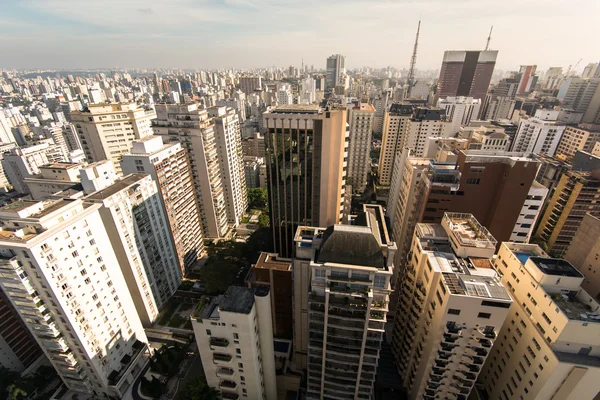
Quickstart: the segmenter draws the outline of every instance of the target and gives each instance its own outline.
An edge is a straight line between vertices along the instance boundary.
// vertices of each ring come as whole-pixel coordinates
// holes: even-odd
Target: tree
[[[206,380],[204,376],[199,375],[190,381],[188,383],[180,392],[178,396],[178,400],[218,400],[220,396],[219,391],[215,389],[208,386]]]
[[[270,220],[269,216],[263,213],[259,215],[258,219],[258,223],[260,227],[268,227],[270,224]]]
[[[248,188],[248,209],[257,209],[263,211],[267,211],[268,205],[268,192],[266,188]]]

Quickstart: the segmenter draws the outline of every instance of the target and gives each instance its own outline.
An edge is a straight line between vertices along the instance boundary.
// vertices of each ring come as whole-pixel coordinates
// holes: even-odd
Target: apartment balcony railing
[[[213,361],[222,361],[227,362],[231,361],[232,357],[230,354],[216,353],[214,353],[213,356]]]
[[[234,381],[226,380],[222,380],[219,384],[219,388],[224,389],[236,389],[237,385]]]
[[[215,337],[211,337],[210,340],[210,344],[211,346],[220,347],[225,347],[229,346],[229,340],[228,340],[224,338]]]

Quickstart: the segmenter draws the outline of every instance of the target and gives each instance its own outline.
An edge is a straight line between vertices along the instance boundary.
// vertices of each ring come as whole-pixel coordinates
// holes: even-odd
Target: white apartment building
[[[521,118],[514,140],[511,146],[511,151],[540,154],[545,154],[549,156],[554,156],[566,126],[557,124],[556,120],[548,120],[555,115],[549,113],[545,110],[538,110],[535,117],[527,117]]]
[[[131,174],[119,179],[110,185],[87,195],[83,200],[87,203],[99,203],[103,206],[99,211],[125,278],[139,316],[144,326],[150,326],[156,319],[160,310],[181,284],[181,269],[169,227],[168,218],[163,207],[156,184],[149,175]]]
[[[41,202],[22,200],[0,208],[0,219],[2,226],[0,233],[0,285],[69,390],[81,393],[82,398],[90,398],[94,395],[122,398],[147,362],[146,336],[100,214],[98,204],[85,204],[80,200],[67,201],[63,200]]]
[[[25,179],[40,174],[40,167],[49,163],[47,152],[49,146],[47,142],[41,144],[24,147],[15,148],[3,155],[2,164],[4,172],[10,183],[18,193],[28,193],[28,188],[25,183]]]
[[[348,169],[346,183],[350,185],[355,193],[361,193],[366,189],[368,175],[371,169],[371,163],[370,154],[373,124],[375,114],[375,110],[372,105],[365,103],[360,103],[360,105],[350,108],[350,129],[348,159]]]
[[[511,400],[516,398],[543,400],[557,399],[574,400],[595,398],[599,392],[600,368],[600,305],[581,286],[584,276],[565,260],[549,258],[537,245],[509,243],[502,243],[495,262],[495,268],[502,276],[502,281],[515,300],[504,325],[482,371],[479,382],[491,399]]]
[[[192,316],[192,325],[208,385],[220,391],[223,399],[250,399],[277,400],[277,391],[271,310],[271,295],[268,287],[262,286],[251,288],[231,286],[224,295],[215,297],[206,303],[202,303]]]
[[[122,155],[128,153],[131,149],[131,143],[152,134],[151,120],[156,118],[156,112],[152,109],[143,108],[134,103],[124,103],[120,104],[89,104],[87,108],[81,111],[74,111],[70,113],[72,121],[76,128],[87,160],[91,163],[106,160],[112,161],[116,171],[120,174],[120,162]]]
[[[475,99],[472,97],[457,96],[459,97],[448,97],[438,100],[437,107],[438,107],[446,111],[446,120],[450,123],[448,128],[451,134],[457,134],[462,126],[468,125],[470,121],[478,118],[481,106],[481,99]]]
[[[471,214],[445,213],[442,224],[417,224],[399,292],[399,302],[395,312],[392,346],[399,374],[410,399],[420,399],[453,398],[466,400],[470,394],[486,359],[508,314],[512,301],[493,268],[491,260],[495,251],[496,241],[491,235]]]
[[[219,166],[220,166],[226,204],[228,221],[233,228],[240,223],[241,219],[247,208],[247,189],[245,179],[243,155],[239,122],[238,116],[233,108],[223,107],[212,107],[208,109],[209,116],[213,118],[214,125],[215,141],[217,147]]]
[[[313,104],[316,100],[316,80],[309,76],[308,76],[301,81],[300,104]]]
[[[600,126],[588,124],[581,124],[577,126],[568,126],[566,127],[556,150],[556,155],[562,155],[569,158],[574,156],[577,151],[584,151],[592,154],[592,152],[596,143],[600,141]]]
[[[521,243],[528,243],[531,238],[534,228],[540,215],[549,190],[543,185],[534,180],[529,191],[518,218],[510,238],[510,242]]]
[[[351,225],[332,225],[328,229],[300,226],[295,236],[296,258],[293,263],[294,285],[294,340],[296,347],[296,363],[301,368],[307,367],[307,399],[341,398],[346,399],[370,399],[374,397],[373,389],[391,290],[390,281],[394,270],[393,260],[396,249],[387,232],[383,212],[380,206],[364,205],[364,212],[358,215]]]
[[[75,163],[52,163],[39,167],[39,174],[33,176],[28,178],[24,178],[23,182],[28,187],[28,192],[33,200],[42,200],[47,199],[56,193],[71,187],[80,181],[80,172],[81,164]]]
[[[293,98],[290,85],[288,84],[279,84],[277,88],[276,97],[278,106],[279,105],[286,105],[293,104]]]
[[[261,82],[261,76],[256,77],[250,76],[239,77],[239,85],[240,89],[244,94],[249,95],[253,94],[256,89],[262,89]]]
[[[179,142],[187,151],[190,163],[196,196],[200,210],[204,238],[215,238],[224,237],[228,231],[228,223],[227,206],[224,191],[223,179],[219,162],[219,150],[216,143],[214,121],[210,119],[207,110],[199,110],[197,104],[174,105],[156,104],[157,119],[153,123],[154,134],[162,136],[165,143]]]
[[[489,93],[486,97],[486,103],[484,109],[486,111],[482,111],[481,120],[493,120],[508,119],[512,117],[516,103],[514,97],[504,96],[497,96]]]
[[[124,174],[149,174],[156,184],[161,195],[160,199],[169,221],[170,229],[177,253],[182,276],[203,254],[203,240],[201,219],[194,189],[193,180],[186,150],[178,143],[164,144],[161,136],[149,136],[141,140],[133,142],[131,153],[124,155],[121,162],[121,167]]]

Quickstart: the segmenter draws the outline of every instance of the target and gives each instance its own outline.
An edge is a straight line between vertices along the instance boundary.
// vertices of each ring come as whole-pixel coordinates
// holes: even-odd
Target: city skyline
[[[418,19],[422,19],[417,69],[439,69],[445,49],[484,49],[491,25],[495,26],[489,48],[499,51],[497,68],[513,70],[522,64],[537,64],[542,71],[551,66],[575,66],[580,59],[579,71],[588,63],[598,61],[584,40],[573,40],[573,36],[556,35],[550,40],[544,35],[528,35],[525,43],[522,29],[511,29],[516,26],[534,29],[532,18],[545,26],[577,26],[581,38],[593,36],[594,18],[600,11],[600,4],[589,0],[570,2],[554,0],[542,7],[532,1],[520,2],[512,9],[493,1],[472,2],[467,0],[454,3],[451,8],[438,0],[419,3],[355,0],[348,2],[335,1],[322,4],[312,0],[301,4],[288,1],[274,3],[264,0],[225,0],[214,3],[185,0],[167,3],[150,0],[74,2],[70,0],[31,0],[20,2],[10,0],[3,8],[4,14],[0,19],[0,50],[6,55],[0,68],[173,68],[255,68],[270,65],[314,65],[319,69],[324,67],[326,57],[334,53],[345,54],[349,69],[370,65],[376,67],[391,66],[408,67]]]

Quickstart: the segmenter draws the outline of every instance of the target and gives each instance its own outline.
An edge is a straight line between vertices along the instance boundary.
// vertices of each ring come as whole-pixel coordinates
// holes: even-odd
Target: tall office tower
[[[518,76],[520,76],[519,84],[517,94],[522,94],[531,92],[535,87],[537,83],[538,77],[534,74],[536,74],[537,65],[521,65],[519,71]]]
[[[433,108],[416,108],[411,104],[405,103],[397,104],[391,106],[389,111],[385,113],[383,137],[378,170],[379,180],[380,185],[390,185],[395,158],[400,155],[405,147],[411,148],[416,156],[422,156],[425,149],[426,139],[431,136],[437,137],[446,135],[450,132],[445,123],[445,110]]]
[[[573,77],[570,77],[563,82],[556,97],[561,101],[561,108],[566,109],[570,109],[579,113],[586,113],[586,112],[592,103],[598,103],[598,98],[600,95],[600,78],[585,79]],[[587,123],[592,121],[583,121]],[[596,102],[592,100],[596,98]]]
[[[262,89],[261,76],[244,76],[239,78],[239,87],[242,92],[247,95],[251,95],[258,89]]]
[[[481,390],[486,392],[489,399],[589,399],[596,397],[599,391],[600,367],[598,361],[599,351],[600,324],[597,318],[600,306],[581,286],[584,277],[566,260],[549,258],[537,245],[508,243],[502,243],[495,262],[495,268],[502,276],[502,282],[511,292],[514,302],[480,375]]]
[[[25,178],[31,178],[40,173],[40,167],[49,163],[47,153],[49,145],[47,143],[11,149],[8,153],[4,154],[1,162],[6,177],[15,190],[20,193],[29,193],[29,189],[25,183]]]
[[[297,357],[307,360],[307,399],[341,398],[346,399],[373,399],[373,389],[391,290],[390,281],[394,269],[393,260],[396,246],[389,238],[381,206],[365,205],[363,213],[359,214],[352,225],[332,225],[327,228],[299,227],[295,237],[296,255],[298,260],[294,260],[294,284]],[[308,310],[308,319],[302,319],[303,310]],[[307,356],[301,354],[307,350]],[[299,359],[301,365],[306,363]]]
[[[328,226],[340,222],[342,217],[346,182],[346,165],[348,132],[346,125],[346,108],[328,108],[324,110],[317,105],[288,105],[275,107],[263,114],[264,121],[266,146],[267,185],[269,190],[269,202],[275,252],[284,257],[292,256],[292,241],[298,225],[313,225]]]
[[[459,96],[472,97],[476,99],[485,99],[491,79],[495,65],[498,51],[485,50],[487,51],[445,51],[439,78],[437,92],[438,98],[443,98],[449,96]]]
[[[557,123],[558,111],[538,110],[534,117],[525,117],[521,118],[517,132],[512,144],[511,151],[518,152],[541,154],[552,156],[554,155],[566,127]]]
[[[600,263],[596,256],[600,251],[600,219],[592,214],[585,214],[579,227],[563,258],[577,268],[580,273],[584,275],[585,278],[581,285],[583,289],[596,299],[600,299]]]
[[[19,312],[15,309],[6,295],[0,287],[0,355],[0,366],[9,370],[20,374],[30,369],[34,369],[45,358],[40,348],[31,333],[26,326]],[[6,262],[6,260],[1,260],[0,265]]]
[[[165,143],[179,142],[187,151],[190,163],[196,196],[200,210],[204,238],[217,238],[225,236],[228,231],[228,217],[218,153],[214,123],[209,117],[207,110],[199,110],[197,104],[174,105],[156,104],[157,119],[153,123],[154,134],[162,136]]]
[[[285,259],[280,257],[274,253],[269,253],[261,252],[258,260],[249,273],[246,281],[249,287],[265,286],[269,287],[271,295],[271,303],[273,331],[273,335],[277,338],[293,339],[293,272],[291,259]]]
[[[330,90],[334,89],[337,85],[344,84],[341,80],[341,75],[345,74],[346,70],[345,65],[345,57],[339,54],[335,54],[327,58],[326,65],[325,86],[326,90]]]
[[[411,246],[411,254],[399,290],[400,296],[394,320],[392,347],[403,386],[411,399],[455,398],[460,399],[468,398],[481,369],[509,311],[512,301],[492,267],[491,259],[494,254],[497,242],[494,238],[471,214],[445,213],[442,224],[417,224]]]
[[[133,142],[131,153],[124,155],[121,164],[122,170],[125,175],[136,173],[150,174],[161,194],[160,198],[169,221],[170,229],[177,253],[182,276],[202,256],[203,246],[202,223],[194,189],[192,174],[186,150],[178,143],[164,144],[161,136],[150,136],[140,141]]]
[[[502,79],[493,87],[491,91],[494,95],[502,97],[515,98],[518,92],[519,86],[521,80],[516,77],[512,77],[510,78],[506,78]]]
[[[562,155],[568,158],[572,158],[578,150],[591,153],[596,142],[600,141],[600,126],[589,124],[580,124],[576,126],[570,125],[566,127],[556,150],[556,155]]]
[[[162,204],[157,186],[149,175],[131,174],[97,191],[89,191],[84,180],[84,191],[88,194],[84,199],[85,203],[102,204],[99,211],[103,223],[110,235],[110,240],[140,318],[144,326],[150,326],[156,319],[160,310],[174,293],[181,283],[181,270],[168,222],[168,218]],[[82,170],[82,176],[92,173],[92,168]]]
[[[373,125],[373,132],[377,134],[382,134],[383,132],[384,120],[385,114],[388,109],[389,92],[387,91],[377,96],[373,101],[373,105],[375,109],[375,113]]]
[[[559,180],[538,225],[535,236],[546,242],[549,253],[557,257],[562,257],[571,243],[585,213],[589,213],[596,217],[600,217],[600,204],[596,202],[595,197],[600,187],[600,178],[596,173],[585,172],[567,171],[562,174]]]
[[[530,188],[514,228],[509,240],[510,242],[521,243],[528,243],[532,236],[534,228],[539,218],[549,191],[546,187],[536,181],[533,181]]]
[[[484,103],[480,116],[481,120],[486,120],[491,121],[503,119],[509,119],[513,114],[516,103],[515,98],[496,96],[492,94],[488,94]]]
[[[445,111],[446,116],[446,120],[450,123],[448,128],[451,134],[455,134],[459,132],[461,126],[468,125],[470,121],[478,118],[480,111],[482,99],[475,99],[471,97],[445,97],[447,98],[438,100],[437,107]]]
[[[213,118],[215,138],[215,143],[217,147],[218,157],[224,190],[228,220],[232,226],[237,226],[240,222],[248,206],[247,193],[247,189],[245,180],[244,165],[239,122],[237,114],[233,108],[225,107],[212,107],[208,109],[209,117]]]
[[[142,108],[134,103],[124,103],[122,104],[104,104],[90,105],[84,110],[71,112],[72,123],[76,126],[86,158],[90,163],[105,160],[112,161],[116,171],[121,174],[120,163],[122,155],[131,151],[131,142],[152,135],[151,121],[156,117],[156,112],[152,109]]]
[[[365,189],[367,185],[367,178],[371,168],[370,150],[375,110],[372,105],[365,103],[361,103],[355,106],[350,109],[350,131],[349,142],[348,163],[347,184],[352,186],[352,190],[356,193],[362,193]]]
[[[147,362],[146,336],[100,214],[98,204],[86,204],[81,200],[64,200],[41,202],[21,200],[0,209],[3,230],[0,239],[0,252],[4,261],[0,264],[0,285],[69,390],[82,393],[82,398],[89,398],[93,395],[122,398]]]
[[[223,399],[236,399],[240,398],[277,400],[277,392],[273,338],[271,319],[271,298],[269,288],[261,285],[254,289],[231,286],[224,295],[215,297],[202,305],[192,316],[192,325],[208,385],[220,391]]]

